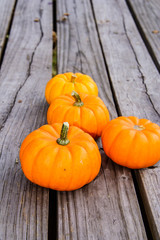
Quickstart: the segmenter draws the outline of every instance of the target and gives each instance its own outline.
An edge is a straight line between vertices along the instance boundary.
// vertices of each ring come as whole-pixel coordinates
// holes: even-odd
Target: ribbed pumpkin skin
[[[99,97],[82,93],[80,94],[79,94],[84,105],[80,107],[74,106],[72,105],[75,103],[75,99],[70,95],[63,95],[56,98],[49,107],[47,114],[47,120],[49,124],[52,124],[58,122],[62,123],[63,122],[67,122],[71,125],[76,126],[80,128],[84,131],[88,133],[93,137],[96,138],[100,136],[104,127],[107,123],[109,120],[109,114],[108,110],[103,102]]]
[[[136,117],[119,117],[113,120],[112,120],[107,124],[102,133],[102,142],[103,148],[107,156],[111,158],[115,162],[120,165],[130,168],[135,169],[145,168],[153,165],[160,160],[160,127],[156,124],[146,119],[139,119]]]
[[[78,93],[86,93],[89,95],[93,95],[98,96],[98,88],[96,84],[90,76],[79,73],[75,73],[69,72],[68,73],[60,74],[57,75],[48,82],[46,86],[45,92],[45,96],[48,103],[51,104],[52,101],[57,97],[61,95],[68,94],[69,92],[69,94],[74,90]],[[75,75],[76,77],[73,83],[72,80],[72,75]]]
[[[58,144],[56,141],[60,136],[62,125],[63,124],[57,123],[52,126],[48,125],[43,126],[29,134],[24,140],[21,146],[20,153],[20,159],[22,168],[25,175],[30,181],[43,187],[50,188],[55,190],[64,191],[69,191],[77,189],[92,181],[97,175],[100,169],[101,163],[101,156],[97,145],[93,138],[89,134],[85,133],[80,129],[73,126],[69,127],[68,138],[71,142],[67,145],[63,146]]]

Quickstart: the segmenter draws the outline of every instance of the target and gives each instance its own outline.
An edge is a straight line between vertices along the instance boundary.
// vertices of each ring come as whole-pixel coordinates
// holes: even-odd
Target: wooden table
[[[154,167],[138,170],[131,170],[117,165],[107,158],[104,152],[100,140],[98,142],[102,157],[102,166],[98,177],[91,183],[78,190],[71,192],[58,192],[40,187],[30,182],[24,177],[19,160],[19,150],[23,139],[32,131],[46,123],[46,114],[48,107],[44,95],[45,86],[52,74],[52,35],[53,25],[57,34],[57,72],[61,73],[69,71],[80,72],[90,75],[97,83],[99,90],[99,95],[103,100],[108,108],[112,119],[120,115],[147,118],[160,125],[160,4],[159,0],[81,0],[59,0],[55,1],[43,0],[0,0],[0,62],[1,66],[0,77],[0,137],[1,141],[0,162],[0,240],[44,240],[48,239],[69,240],[145,240],[160,239],[160,166],[158,162]]]

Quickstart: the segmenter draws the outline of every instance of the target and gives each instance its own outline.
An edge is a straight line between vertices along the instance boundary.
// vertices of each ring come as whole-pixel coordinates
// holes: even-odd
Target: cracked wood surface
[[[16,0],[0,0],[0,12],[1,10],[0,19],[0,59],[1,61],[2,52],[6,41],[8,36],[7,35],[9,28],[10,22],[12,17],[12,13],[15,5],[16,4]]]
[[[99,1],[93,0],[93,7],[100,39],[110,75],[112,84],[120,111],[122,115],[133,115],[142,118],[146,118],[160,125],[160,94],[159,96],[160,88],[160,76],[139,34],[124,0],[116,1],[103,0]],[[160,162],[154,167],[135,171],[143,201],[145,209],[153,236],[153,238],[158,240],[160,237],[160,176],[159,171]]]
[[[138,0],[130,1],[132,0],[127,0],[128,3],[131,8],[134,15],[134,17],[138,23],[140,30],[145,38],[149,47],[149,48],[159,70],[160,72],[160,7],[159,0],[150,0],[146,1],[142,0]]]
[[[32,131],[46,123],[46,116],[47,106],[44,94],[45,86],[47,82],[51,77],[52,71],[52,5],[48,4],[48,1],[44,0],[31,1],[19,0],[17,4],[9,39],[1,67],[0,78],[0,137],[1,141],[0,170],[0,239],[6,240],[39,239],[48,239],[48,209],[49,197],[48,190],[37,186],[28,181],[22,172],[19,160],[19,150],[23,139]],[[38,21],[33,21],[38,18]]]
[[[116,240],[129,239],[132,235],[132,240],[139,239],[147,239],[144,228],[132,178],[131,171],[125,168],[120,167],[107,158],[101,149],[102,163],[101,170],[97,178],[91,183],[78,190],[71,192],[58,192],[58,240],[63,239],[68,240],[72,239],[77,240],[91,239],[95,240],[102,239],[100,240],[112,239]],[[103,58],[92,11],[92,7],[89,1],[61,0],[57,2],[57,28],[58,50],[58,72],[61,73],[68,71],[78,72],[79,71],[90,75],[96,82],[99,88],[99,94],[105,103],[109,110],[112,118],[117,117],[116,109],[111,91],[105,62]],[[69,13],[67,19],[63,21],[63,13]]]

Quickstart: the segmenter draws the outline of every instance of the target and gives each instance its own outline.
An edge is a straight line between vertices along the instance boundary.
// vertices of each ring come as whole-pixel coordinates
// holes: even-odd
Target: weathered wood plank
[[[0,30],[0,58],[1,60],[1,56],[3,49],[3,48],[5,44],[6,39],[6,35],[8,31],[12,15],[12,12],[14,8],[16,1],[17,0],[0,0],[0,8],[1,12],[0,17],[0,27],[1,25]]]
[[[71,192],[58,192],[58,239],[63,239],[68,240],[72,239],[76,240],[91,239],[97,240],[116,239],[129,239],[131,235],[133,239],[146,239],[146,236],[136,196],[131,173],[128,169],[122,168],[117,165],[112,163],[106,156],[102,150],[102,167],[98,177],[90,184],[78,190]],[[57,2],[57,27],[58,49],[58,73],[69,71],[79,71],[90,75],[97,83],[100,91],[100,95],[109,109],[112,118],[117,116],[110,87],[106,68],[101,50],[92,12],[90,1],[83,1],[61,0]],[[70,14],[66,20],[62,21],[64,12]]]
[[[136,18],[136,20],[144,38],[146,39],[148,47],[150,48],[151,52],[152,55],[156,62],[156,64],[160,72],[160,5],[159,0],[148,0],[150,1],[137,0],[133,1],[127,0],[128,3],[131,10]]]
[[[159,93],[160,89],[160,76],[138,32],[124,0],[116,1],[103,0],[99,1],[93,0],[93,6],[101,43],[109,71],[116,98],[122,115],[134,115],[141,118],[147,118],[160,125],[160,105],[159,107],[160,97]],[[136,171],[136,173],[145,208],[148,218],[154,239],[160,239],[160,187],[159,162],[156,168],[152,169],[147,169]]]
[[[19,150],[22,140],[33,130],[46,123],[46,116],[47,106],[44,94],[45,86],[47,82],[51,77],[52,69],[52,5],[48,4],[48,0],[27,1],[23,0],[19,0],[17,4],[15,15],[1,70],[0,75],[0,96],[1,128],[0,137],[1,141],[0,170],[0,239],[6,240],[11,239],[15,239],[19,240],[26,239],[39,239],[48,240],[48,203],[49,201],[48,190],[37,186],[28,181],[24,176],[22,172],[19,160]],[[35,18],[40,20],[35,22]]]

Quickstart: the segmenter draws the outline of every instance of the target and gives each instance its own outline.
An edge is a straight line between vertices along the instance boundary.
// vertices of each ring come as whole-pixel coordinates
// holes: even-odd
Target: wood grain
[[[152,56],[154,59],[157,66],[160,72],[160,7],[159,0],[148,0],[150,1],[137,0],[133,1],[127,0],[127,2],[135,18],[141,33],[150,51]]]
[[[64,240],[77,239],[81,240],[86,239],[100,240],[113,239],[129,239],[131,235],[133,239],[147,239],[144,228],[139,207],[137,200],[131,173],[128,169],[120,167],[109,160],[101,150],[102,162],[102,168],[97,178],[91,183],[78,190],[71,192],[58,192],[58,240]],[[61,0],[57,2],[57,27],[58,49],[58,73],[69,71],[80,71],[93,77],[99,88],[99,94],[104,101],[111,114],[111,118],[115,118],[117,114],[109,81],[106,66],[97,33],[91,6],[90,1],[75,1],[69,0],[67,1]],[[69,13],[69,16],[64,20],[62,20],[65,13]]]
[[[104,0],[98,1],[93,0],[93,6],[101,43],[105,58],[106,59],[113,87],[121,114],[126,116],[133,115],[142,118],[146,118],[160,125],[160,106],[159,108],[160,97],[159,93],[160,87],[160,76],[141,38],[126,4],[124,0],[118,1],[109,1]],[[159,162],[155,168],[136,171],[136,174],[143,200],[145,209],[146,210],[151,229],[154,239],[159,239],[160,235],[160,187]],[[101,7],[103,4],[103,10]]]
[[[48,240],[48,203],[49,201],[48,190],[37,186],[28,181],[23,174],[19,160],[19,150],[23,139],[32,131],[46,123],[46,114],[47,106],[44,94],[45,86],[47,82],[51,77],[52,69],[52,6],[45,0],[31,1],[19,0],[17,5],[10,35],[2,65],[0,75],[0,99],[1,127],[0,136],[1,140],[0,171],[0,239],[6,240],[11,239],[15,239],[20,240],[25,239],[29,240],[38,239]],[[34,21],[36,17],[40,21]]]
[[[10,24],[11,18],[12,18],[12,14],[16,1],[17,0],[0,0],[0,8],[1,12],[0,17],[0,27],[1,25],[0,30],[0,60],[1,58],[2,52],[6,41],[8,36],[6,36],[8,32]]]

